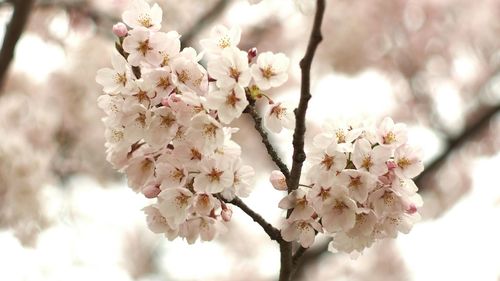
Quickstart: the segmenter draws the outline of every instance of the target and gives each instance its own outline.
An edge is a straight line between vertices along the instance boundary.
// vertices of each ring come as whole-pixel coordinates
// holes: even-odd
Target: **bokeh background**
[[[129,4],[129,0],[0,0],[0,35],[3,39],[0,58],[0,280],[219,280],[244,281],[275,280],[279,269],[279,251],[255,223],[236,209],[228,232],[216,241],[188,246],[184,241],[171,242],[148,231],[141,208],[148,204],[147,200],[126,187],[126,181],[105,161],[102,113],[95,104],[101,88],[94,82],[97,69],[107,66],[114,43],[111,27]],[[377,121],[386,116],[409,125],[411,143],[421,146],[425,154],[426,170],[416,180],[425,203],[421,211],[423,219],[409,235],[402,235],[396,240],[379,242],[355,261],[346,255],[327,253],[325,240],[320,236],[304,257],[295,280],[500,280],[500,114],[500,0],[328,0],[323,30],[324,38],[313,63],[313,95],[308,113],[307,141],[327,120],[372,118]],[[185,46],[199,47],[198,40],[207,36],[213,24],[238,25],[243,29],[240,49],[256,47],[261,51],[283,52],[291,58],[290,80],[283,86],[269,93],[273,98],[294,106],[298,101],[300,77],[299,61],[305,51],[312,18],[312,0],[266,0],[252,7],[244,0],[156,0],[164,11],[163,31],[177,29]],[[274,168],[253,128],[251,119],[244,116],[236,124],[243,129],[233,137],[243,146],[245,162],[252,163],[259,177],[254,192],[245,202],[270,221],[278,225],[283,214],[276,206],[282,194],[272,188],[266,179]],[[291,163],[291,132],[284,132],[272,138],[286,162]]]

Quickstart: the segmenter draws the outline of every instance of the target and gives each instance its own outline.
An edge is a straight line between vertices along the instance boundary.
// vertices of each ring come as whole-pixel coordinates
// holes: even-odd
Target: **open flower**
[[[235,85],[235,87],[230,89],[221,89],[210,93],[207,99],[206,104],[209,109],[217,110],[217,114],[221,122],[227,124],[231,123],[232,120],[241,116],[242,113],[249,103],[245,95],[244,89],[240,85]]]
[[[288,78],[288,72],[289,60],[283,53],[274,54],[271,52],[266,52],[260,54],[257,59],[257,63],[251,66],[251,73],[254,80],[258,87],[262,90],[266,90],[272,87],[276,87],[280,86],[285,83]]]
[[[98,70],[96,78],[96,82],[103,86],[103,92],[110,94],[115,94],[122,93],[127,91],[133,78],[133,74],[131,68],[128,64],[126,60],[118,52],[114,51],[111,58],[113,69],[105,68]]]
[[[217,87],[222,88],[230,88],[237,84],[242,87],[248,86],[251,78],[248,62],[247,53],[240,50],[234,47],[228,47],[223,50],[220,57],[210,60],[208,64],[208,72],[211,77],[216,80]]]
[[[159,66],[163,62],[163,57],[160,53],[160,51],[164,51],[167,47],[169,43],[169,39],[166,33],[160,32],[151,32],[145,28],[140,27],[130,31],[128,36],[123,41],[123,50],[129,54],[128,61],[132,66],[139,66],[143,62],[147,62],[155,66]]]
[[[293,113],[289,111],[286,107],[283,107],[281,103],[276,103],[269,106],[265,116],[264,122],[266,127],[272,132],[276,133],[280,133],[283,128],[294,129],[295,125],[295,117]]]
[[[145,1],[141,0],[134,0],[132,3],[132,8],[124,12],[122,16],[123,22],[132,28],[140,28],[138,27],[146,28],[152,31],[156,31],[160,30],[161,26],[162,16],[162,11],[160,7],[155,3],[151,8]]]
[[[201,161],[199,166],[200,170],[200,174],[197,175],[194,180],[194,187],[195,191],[199,192],[212,193],[217,193],[221,192],[226,188],[230,187],[233,183],[234,179],[234,175],[224,157],[219,157],[215,158],[207,158]]]
[[[208,53],[219,55],[225,48],[235,47],[239,44],[241,37],[241,29],[237,26],[233,27],[229,30],[227,27],[220,25],[216,25],[212,30],[210,34],[210,38],[206,39],[200,40],[200,44]]]
[[[313,243],[317,232],[322,232],[322,228],[320,224],[316,221],[310,218],[303,220],[286,220],[285,225],[281,230],[281,234],[284,240],[289,242],[296,241],[300,243],[302,247],[306,248],[310,247]]]

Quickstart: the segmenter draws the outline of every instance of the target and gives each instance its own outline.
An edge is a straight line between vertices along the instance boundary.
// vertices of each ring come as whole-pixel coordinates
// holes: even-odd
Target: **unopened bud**
[[[146,198],[154,198],[158,196],[158,195],[161,191],[158,185],[148,185],[150,186],[146,186],[143,190],[142,188],[142,192]]]
[[[233,213],[231,209],[227,208],[221,211],[221,216],[222,218],[225,222],[229,222],[231,220],[232,214]]]
[[[257,50],[258,49],[254,47],[250,49],[247,52],[248,62],[251,63],[255,57],[256,57],[258,52]]]
[[[112,29],[113,33],[114,34],[119,37],[124,37],[128,34],[128,30],[125,24],[121,22],[116,23],[118,24],[113,25]]]
[[[281,191],[287,190],[287,186],[286,179],[284,175],[281,171],[275,170],[273,172],[272,170],[270,177],[270,181],[274,188]]]
[[[411,204],[406,211],[407,214],[413,214],[417,212],[417,208],[415,204]]]

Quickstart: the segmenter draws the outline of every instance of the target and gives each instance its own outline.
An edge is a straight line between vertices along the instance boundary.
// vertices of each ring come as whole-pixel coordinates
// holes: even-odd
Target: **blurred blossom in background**
[[[5,38],[0,55],[0,68],[9,64],[8,50],[17,43],[10,67],[1,77],[0,106],[0,262],[0,280],[275,280],[279,269],[279,249],[253,221],[236,208],[229,232],[214,242],[189,245],[183,241],[170,242],[148,230],[141,208],[147,205],[147,199],[127,188],[125,179],[110,167],[105,158],[102,113],[95,102],[102,89],[94,82],[97,69],[108,66],[114,39],[110,29],[130,2],[126,0],[40,0],[32,1],[0,1],[0,38]],[[497,175],[500,167],[500,118],[500,1],[494,0],[328,0],[323,29],[324,38],[312,65],[312,98],[308,112],[306,144],[327,119],[373,119],[379,121],[387,115],[410,126],[410,141],[424,149],[426,169],[416,181],[424,198],[423,219],[409,235],[400,235],[395,241],[380,241],[355,261],[346,255],[324,253],[326,245],[320,238],[305,256],[295,280],[500,280],[500,182]],[[290,79],[284,86],[269,92],[293,106],[297,105],[300,82],[299,62],[305,51],[312,20],[312,7],[305,1],[265,0],[254,6],[243,0],[157,0],[164,11],[162,30],[178,30],[184,45],[198,47],[199,39],[206,37],[214,24],[239,25],[243,30],[240,48],[245,50],[255,46],[259,49],[285,53],[291,58]],[[245,202],[275,225],[279,225],[282,212],[276,206],[282,195],[266,181],[274,165],[268,158],[250,118],[244,117],[236,124],[243,129],[233,137],[242,147],[245,162],[253,163],[258,177],[254,192]],[[284,132],[272,138],[284,160],[291,164],[291,132]],[[23,12],[29,18],[19,40],[14,40],[8,23],[22,21]]]

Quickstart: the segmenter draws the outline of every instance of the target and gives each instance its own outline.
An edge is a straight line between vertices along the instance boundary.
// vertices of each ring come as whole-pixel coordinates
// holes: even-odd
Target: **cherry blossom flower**
[[[299,189],[293,191],[281,200],[278,205],[279,208],[287,210],[293,208],[293,210],[289,217],[290,220],[306,219],[310,218],[314,214],[314,209],[310,205],[307,198],[307,193],[303,190],[299,188]]]
[[[151,7],[143,0],[133,0],[131,9],[124,12],[122,16],[124,22],[129,26],[134,29],[139,28],[146,28],[152,31],[156,31],[160,30],[161,26],[162,16],[162,11],[160,7],[156,3]]]
[[[266,127],[272,132],[276,133],[280,133],[283,128],[292,129],[295,127],[295,118],[294,114],[287,109],[288,108],[282,106],[280,102],[269,106],[267,111],[265,114],[264,122]]]
[[[187,219],[189,209],[192,205],[193,199],[193,194],[188,189],[180,187],[165,188],[158,196],[158,202],[157,207],[160,212],[166,219],[168,223],[172,227],[176,227]]]
[[[321,211],[322,219],[322,224],[325,229],[330,232],[347,231],[354,227],[355,223],[357,207],[355,201],[350,198],[347,194],[342,191],[334,191],[331,198],[324,203]]]
[[[343,171],[342,170],[342,174],[348,177],[349,182],[347,188],[351,197],[355,200],[360,203],[364,203],[366,200],[370,191],[374,190],[377,185],[377,178],[369,173],[363,171],[347,169]]]
[[[399,176],[403,178],[411,178],[415,177],[423,171],[424,167],[421,158],[421,152],[420,150],[405,144],[395,150],[394,155],[394,161],[397,165],[394,171]]]
[[[355,142],[354,149],[352,156],[352,160],[355,166],[360,170],[367,171],[377,176],[385,174],[388,170],[386,163],[389,159],[391,155],[391,151],[386,148],[381,146],[377,146],[372,149],[371,143],[364,139],[360,139]]]
[[[96,82],[103,86],[103,92],[110,94],[117,94],[121,92],[127,92],[127,90],[130,86],[133,78],[133,74],[131,68],[126,61],[118,52],[114,51],[112,54],[111,59],[113,69],[105,68],[98,70],[96,78]]]
[[[200,40],[200,44],[208,53],[219,55],[225,48],[235,47],[239,44],[241,37],[241,29],[236,26],[229,29],[221,25],[216,25],[211,31],[210,38]]]
[[[284,240],[289,242],[296,241],[300,243],[302,247],[306,248],[310,247],[313,243],[317,232],[322,232],[322,228],[320,224],[316,221],[310,218],[303,220],[286,220],[285,225],[281,230],[281,234]]]
[[[217,110],[217,114],[221,122],[227,124],[231,123],[232,120],[241,116],[242,113],[249,103],[245,95],[244,89],[240,85],[235,85],[235,87],[231,89],[222,89],[217,91],[211,92],[207,99],[206,106],[211,109]]]
[[[224,132],[222,126],[219,122],[209,115],[202,112],[193,117],[191,124],[191,126],[188,130],[187,134],[192,141],[199,144],[207,151],[214,150],[218,147],[222,146],[224,142]]]
[[[221,52],[221,56],[210,61],[208,65],[208,72],[211,77],[216,80],[217,87],[227,89],[225,88],[230,88],[237,84],[242,87],[248,86],[251,78],[248,62],[247,53],[240,50],[234,47],[228,47]]]
[[[276,87],[280,86],[285,83],[288,78],[288,72],[289,60],[283,53],[274,54],[271,52],[264,52],[259,55],[257,59],[257,63],[251,66],[251,73],[254,80],[258,87],[262,90],[267,90],[272,87]]]
[[[255,180],[255,172],[252,167],[247,165],[243,165],[240,159],[237,159],[234,163],[232,169],[234,174],[233,181],[232,185],[222,191],[221,195],[226,199],[230,201],[234,199],[235,196],[244,197],[248,197],[253,189],[252,185]]]
[[[187,180],[188,176],[188,172],[186,168],[179,164],[175,165],[171,163],[166,162],[162,162],[157,164],[155,169],[157,177],[161,183],[161,189],[163,190],[168,188],[179,187],[183,187]]]
[[[151,33],[147,28],[137,28],[129,31],[129,35],[123,40],[123,50],[129,54],[128,61],[132,66],[139,66],[142,61],[147,62],[155,66],[159,66],[163,61],[163,56],[159,53],[168,47],[169,41],[169,37],[164,32],[159,32]]]
[[[273,170],[271,173],[269,180],[275,189],[278,190],[282,191],[287,190],[287,187],[286,178],[282,172],[278,170]]]
[[[148,227],[152,232],[157,233],[164,233],[166,237],[170,240],[172,240],[177,237],[179,231],[177,228],[173,228],[168,224],[166,219],[160,212],[155,205],[150,205],[142,209],[146,213],[147,219],[146,219]]]
[[[200,166],[200,174],[196,175],[194,182],[194,188],[196,192],[217,193],[222,192],[226,188],[230,187],[234,181],[234,173],[230,169],[228,164],[222,156],[217,158],[207,158],[201,161]]]
[[[382,121],[377,130],[377,134],[378,142],[381,146],[396,148],[407,141],[407,134],[406,125],[402,123],[395,124],[391,118],[387,117]]]
[[[147,156],[138,156],[131,160],[130,164],[125,170],[128,176],[128,185],[138,192],[147,181],[153,176],[155,168],[155,164],[154,159]]]

